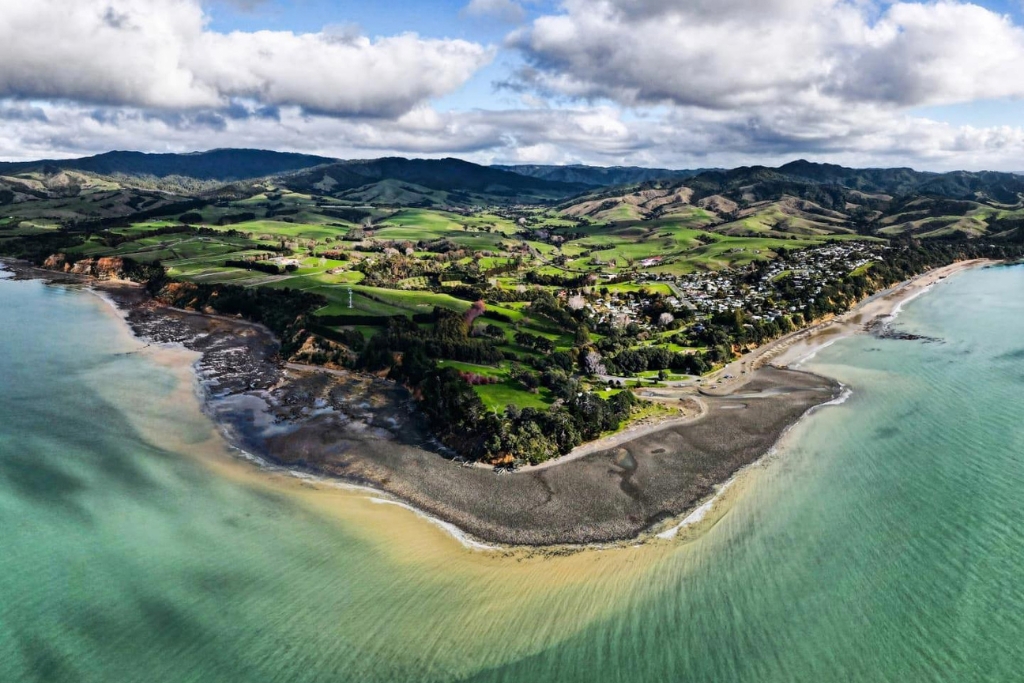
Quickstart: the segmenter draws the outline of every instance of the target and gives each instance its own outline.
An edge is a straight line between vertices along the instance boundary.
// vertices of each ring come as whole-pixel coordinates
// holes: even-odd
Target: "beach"
[[[866,331],[871,322],[896,314],[904,303],[938,281],[986,262],[965,262],[935,270],[867,299],[850,312],[764,346],[716,374],[734,376],[711,389],[694,385],[667,390],[675,397],[690,397],[700,407],[697,415],[636,427],[582,446],[564,458],[515,473],[496,473],[487,468],[461,466],[439,452],[407,391],[393,383],[340,370],[329,371],[278,362],[276,338],[265,328],[238,320],[171,309],[152,303],[140,288],[122,282],[90,283],[122,310],[134,334],[150,343],[180,345],[199,354],[195,369],[204,410],[215,420],[228,440],[256,461],[376,489],[487,544],[549,546],[621,542],[656,533],[709,502],[722,484],[769,452],[787,430],[812,408],[839,399],[843,387],[831,379],[793,369],[800,361],[841,337]],[[47,273],[21,270],[23,277],[39,277]]]
[[[868,332],[873,324],[877,325],[895,317],[906,303],[923,294],[938,282],[972,269],[994,265],[994,261],[979,259],[959,262],[931,270],[896,286],[867,298],[848,312],[786,336],[762,347],[722,370],[717,375],[731,374],[740,378],[743,370],[771,364],[781,367],[793,367],[798,365],[824,346],[834,344],[837,340],[850,335]],[[739,380],[734,380],[729,386],[735,386]]]

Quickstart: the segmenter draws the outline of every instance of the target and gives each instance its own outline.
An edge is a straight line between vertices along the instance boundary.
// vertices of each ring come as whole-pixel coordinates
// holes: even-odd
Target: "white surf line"
[[[839,396],[831,401],[821,404],[812,408],[810,412],[813,412],[820,408],[828,406],[837,406],[842,405],[848,401],[852,396],[854,392],[850,387],[843,385],[840,381],[841,392]]]
[[[493,551],[502,549],[497,546],[487,544],[477,540],[453,524],[431,515],[409,504],[396,500],[377,497],[370,497],[370,502],[376,504],[397,506],[407,510],[440,528],[454,538],[467,549],[481,551]]]
[[[829,406],[840,406],[847,402],[854,393],[852,389],[840,382],[840,395],[831,401],[814,406],[806,411],[800,418],[784,430],[775,443],[766,453],[756,460],[738,471],[728,480],[716,489],[714,494],[691,512],[677,525],[655,535],[658,539],[673,540],[684,529],[702,521],[713,508],[715,504],[737,480],[749,470],[765,463],[772,457],[776,455],[780,446],[784,440],[795,427],[820,409]]]
[[[717,489],[713,496],[692,511],[676,526],[656,535],[657,538],[670,540],[675,538],[684,528],[698,523],[704,519],[711,510],[716,502],[733,484],[737,480],[735,475]]]
[[[351,492],[367,494],[367,500],[374,504],[385,505],[393,505],[404,509],[441,529],[468,550],[486,552],[499,551],[521,547],[514,545],[509,546],[488,544],[477,539],[454,524],[432,515],[412,505],[394,498],[389,498],[389,493],[368,486],[355,484],[310,473],[294,470],[269,462],[263,458],[236,446],[230,445],[231,449],[235,451],[245,460],[270,473],[283,474],[309,483],[322,485]],[[617,548],[618,544],[596,543],[588,543],[581,545],[566,544],[572,548],[578,550],[589,550],[598,551]],[[643,547],[641,543],[631,546],[636,548]],[[563,547],[558,544],[549,547]]]
[[[380,497],[389,495],[378,489],[296,470],[276,464],[237,445],[230,426],[205,410],[208,405],[208,397],[204,396],[203,380],[194,364],[191,369],[197,399],[200,404],[202,412],[210,419],[229,451],[233,452],[241,459],[263,471],[275,474],[283,474],[305,482],[327,486],[332,488],[365,494],[371,502],[379,504],[395,504],[436,525],[451,536],[465,548],[476,551],[488,551],[501,550],[500,546],[488,545],[475,539],[455,525],[435,517],[410,505],[394,500],[390,500]],[[100,293],[90,289],[90,291],[111,305],[120,312],[113,300],[106,298]],[[183,344],[173,343],[169,345],[184,348]],[[134,333],[130,328],[133,338],[140,339]],[[126,325],[128,317],[122,316]]]
[[[920,289],[916,292],[900,301],[893,309],[891,313],[886,318],[887,322],[890,323],[896,319],[901,313],[905,305],[906,305],[932,290],[935,286],[934,283]]]
[[[90,286],[84,286],[81,290],[97,298],[111,308],[117,315],[128,327],[129,334],[135,339],[140,342],[146,341],[136,335],[128,323],[129,311],[120,307],[114,299],[107,293]]]
[[[364,494],[371,503],[394,505],[404,509],[440,528],[467,549],[477,551],[493,551],[502,550],[500,546],[490,545],[476,539],[453,524],[429,514],[411,505],[395,499],[385,498],[387,493],[368,486],[355,484],[310,473],[295,470],[275,464],[246,450],[229,444],[230,448],[242,458],[267,472],[286,475],[304,482],[321,485],[341,490]]]
[[[798,359],[792,366],[795,368],[803,365],[817,356],[819,352],[830,347],[841,340],[839,339],[834,339],[816,346],[806,355]]]

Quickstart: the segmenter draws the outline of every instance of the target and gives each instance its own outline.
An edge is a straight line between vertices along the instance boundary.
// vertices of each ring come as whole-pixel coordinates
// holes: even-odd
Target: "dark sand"
[[[786,429],[813,407],[835,398],[839,385],[822,377],[795,371],[764,367],[743,389],[742,398],[706,398],[710,412],[697,422],[656,432],[614,448],[543,470],[499,475],[481,468],[463,468],[429,451],[344,427],[325,415],[287,435],[271,439],[267,445],[274,459],[287,463],[299,459],[308,468],[373,484],[485,540],[515,545],[553,545],[616,541],[633,538],[660,521],[681,515],[713,493],[714,487],[770,450]]]
[[[390,382],[345,372],[330,373],[284,367],[277,356],[278,343],[267,329],[241,321],[174,310],[154,304],[141,288],[115,283],[92,283],[119,305],[136,335],[153,343],[177,343],[203,354],[196,367],[207,413],[221,424],[234,444],[273,463],[379,488],[486,541],[514,545],[556,545],[619,541],[634,538],[660,521],[682,515],[714,492],[714,487],[769,451],[785,431],[809,410],[838,396],[838,383],[812,374],[770,367],[760,369],[732,396],[704,396],[708,414],[694,422],[650,433],[616,447],[545,469],[500,475],[486,469],[460,466],[442,455],[433,444],[408,392]],[[22,277],[40,277],[65,282],[80,282],[84,279],[7,265]]]

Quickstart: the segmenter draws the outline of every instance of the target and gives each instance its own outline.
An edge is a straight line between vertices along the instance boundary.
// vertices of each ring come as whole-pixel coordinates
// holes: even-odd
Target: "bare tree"
[[[596,350],[589,350],[584,358],[584,370],[590,375],[606,375],[607,371],[605,365],[603,364],[601,355]]]

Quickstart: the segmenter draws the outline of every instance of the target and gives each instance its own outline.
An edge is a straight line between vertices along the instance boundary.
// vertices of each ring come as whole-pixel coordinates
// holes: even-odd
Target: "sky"
[[[908,166],[922,170],[1024,170],[1024,0],[882,2],[871,0],[12,0],[0,1],[0,160],[78,157],[117,149],[153,152],[184,152],[229,147],[261,148],[346,158],[454,156],[481,163],[632,165],[683,168],[779,165],[798,158],[854,166]]]

